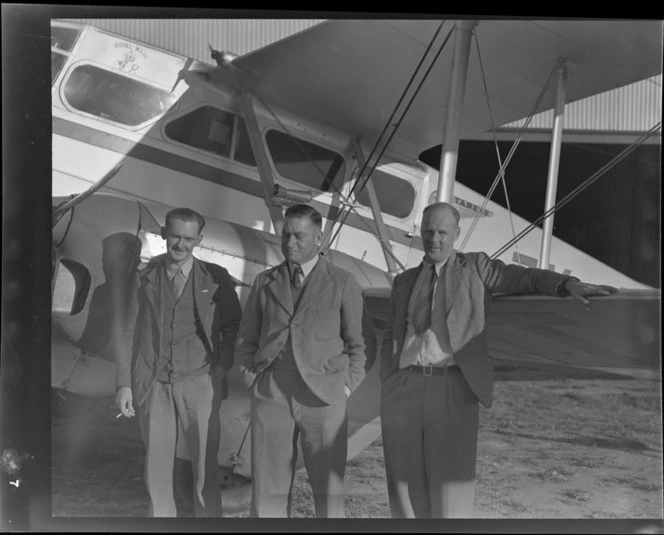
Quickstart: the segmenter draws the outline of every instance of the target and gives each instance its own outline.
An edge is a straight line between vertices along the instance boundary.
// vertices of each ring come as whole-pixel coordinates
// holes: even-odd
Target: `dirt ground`
[[[658,519],[660,527],[663,516],[662,415],[661,382],[579,372],[541,371],[512,367],[498,369],[495,388],[496,400],[491,410],[481,409],[475,517],[479,519]],[[106,399],[66,408],[54,407],[52,425],[52,515],[68,517],[143,517],[147,510],[147,497],[142,480],[143,449],[136,423],[115,420],[111,400]],[[347,518],[390,518],[384,470],[381,438],[348,463],[345,479]],[[305,474],[297,473],[294,490],[294,517],[314,518],[312,495]],[[246,517],[247,510],[229,516]]]

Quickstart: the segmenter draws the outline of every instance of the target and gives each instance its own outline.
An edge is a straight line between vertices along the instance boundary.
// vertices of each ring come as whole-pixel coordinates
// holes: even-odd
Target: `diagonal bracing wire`
[[[499,166],[499,173],[502,182],[506,200],[509,219],[513,237],[516,235],[506,182],[504,170],[497,139],[494,119],[486,79],[485,71],[483,65],[477,32],[474,31],[475,41],[480,68],[491,126],[491,130],[493,137],[494,145]],[[479,220],[481,213],[480,211],[475,217],[471,228],[464,238],[461,249],[465,246]],[[517,258],[521,258],[518,247],[515,243]]]
[[[392,125],[394,128],[372,167],[365,177],[358,191],[358,195],[363,190],[381,158],[406,115],[426,79],[452,34],[454,27],[448,33],[443,43],[439,49],[411,98],[396,124]],[[332,244],[336,238],[348,215],[348,212],[344,212],[334,235],[328,243]],[[369,165],[369,159],[367,159],[363,167],[363,171]],[[361,179],[361,172],[358,178],[358,184]],[[415,78],[417,71],[413,75],[411,79]],[[429,47],[424,55],[428,54]],[[388,123],[385,128],[390,125]],[[401,98],[399,102],[403,100]]]
[[[479,220],[479,216],[484,210],[487,204],[499,182],[501,175],[509,164],[529,125],[537,111],[545,95],[552,80],[553,76],[557,69],[557,64],[552,70],[536,101],[531,109],[526,121],[520,130],[504,162],[501,166],[489,190],[484,199],[481,209],[475,217],[472,225],[465,237],[461,247],[462,251]]]
[[[560,209],[583,191],[613,167],[625,158],[647,139],[661,129],[661,121],[654,126],[640,137],[634,142],[573,190],[561,200],[543,214],[529,226],[495,252],[491,257],[493,259],[497,258],[507,250],[515,243],[520,240],[533,230],[540,223],[546,218]]]
[[[365,226],[369,232],[374,236],[381,246],[399,266],[404,271],[405,267],[399,260],[388,245],[384,243],[380,236],[374,230],[367,221],[357,210],[352,202],[345,196],[337,185],[332,180],[328,183],[334,190],[341,200],[343,204],[348,206]],[[269,112],[285,133],[294,141],[301,152],[307,157],[324,179],[327,179],[326,175],[306,148],[289,130],[283,122],[279,118],[258,92],[252,90],[251,92],[256,96],[261,103]]]

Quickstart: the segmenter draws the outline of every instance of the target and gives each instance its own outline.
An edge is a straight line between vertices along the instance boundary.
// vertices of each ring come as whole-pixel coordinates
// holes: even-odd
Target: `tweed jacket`
[[[489,355],[485,330],[487,315],[493,294],[514,294],[537,293],[560,297],[569,295],[560,284],[573,277],[561,275],[552,271],[505,264],[498,260],[491,260],[486,253],[463,253],[454,251],[448,259],[444,277],[445,295],[446,319],[454,357],[471,389],[486,408],[490,407],[493,399],[493,364]],[[420,265],[396,276],[391,294],[388,318],[382,345],[380,378],[382,382],[397,369],[406,331],[408,303],[418,274],[424,264]]]
[[[341,404],[345,399],[344,384],[353,392],[365,377],[367,360],[362,332],[363,318],[363,299],[360,285],[352,274],[331,264],[322,255],[304,284],[296,310],[292,299],[287,262],[258,274],[248,297],[239,331],[235,352],[245,386],[249,388],[260,373],[268,367],[290,339],[295,363],[304,381],[314,394],[327,404]]]
[[[159,270],[163,267],[165,255],[160,255],[152,260],[138,275],[130,299],[129,313],[116,357],[117,363],[117,386],[131,386],[135,404],[141,405],[146,398],[157,372],[156,364],[162,350],[163,307],[159,285]],[[204,337],[203,341],[207,351],[207,359],[211,369],[218,365],[225,371],[230,370],[234,360],[234,347],[241,316],[241,307],[231,278],[225,268],[195,258],[191,272],[196,320]]]

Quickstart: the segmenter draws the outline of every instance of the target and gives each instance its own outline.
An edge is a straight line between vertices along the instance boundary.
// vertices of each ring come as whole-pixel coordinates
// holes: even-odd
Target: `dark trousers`
[[[210,373],[186,379],[171,384],[154,381],[147,399],[138,409],[141,431],[146,449],[145,482],[150,498],[150,517],[177,517],[173,486],[173,472],[176,454],[176,445],[185,446],[191,461],[193,473],[193,499],[195,516],[221,517],[221,497],[217,458],[220,433],[219,412],[222,393],[214,391]]]
[[[457,371],[442,375],[426,376],[408,371],[398,370],[388,377],[382,385],[381,402],[381,420],[384,454],[391,514],[393,518],[459,518],[472,517],[474,496],[479,412],[478,401],[457,367]]]
[[[320,518],[341,518],[345,517],[344,508],[343,481],[347,452],[347,422],[346,405],[328,405],[319,400],[304,383],[297,370],[275,369],[271,367],[261,373],[252,387],[251,408],[252,473],[252,488],[251,517],[291,517],[291,494],[298,454],[298,440],[300,436],[304,462],[313,491],[316,516]]]

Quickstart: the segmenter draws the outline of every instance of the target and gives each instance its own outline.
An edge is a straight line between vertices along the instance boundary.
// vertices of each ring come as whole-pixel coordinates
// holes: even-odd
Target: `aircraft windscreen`
[[[65,100],[74,108],[80,111],[125,125],[134,127],[156,118],[167,111],[177,100],[178,96],[135,79],[88,64],[74,68],[65,84],[64,93]]]

